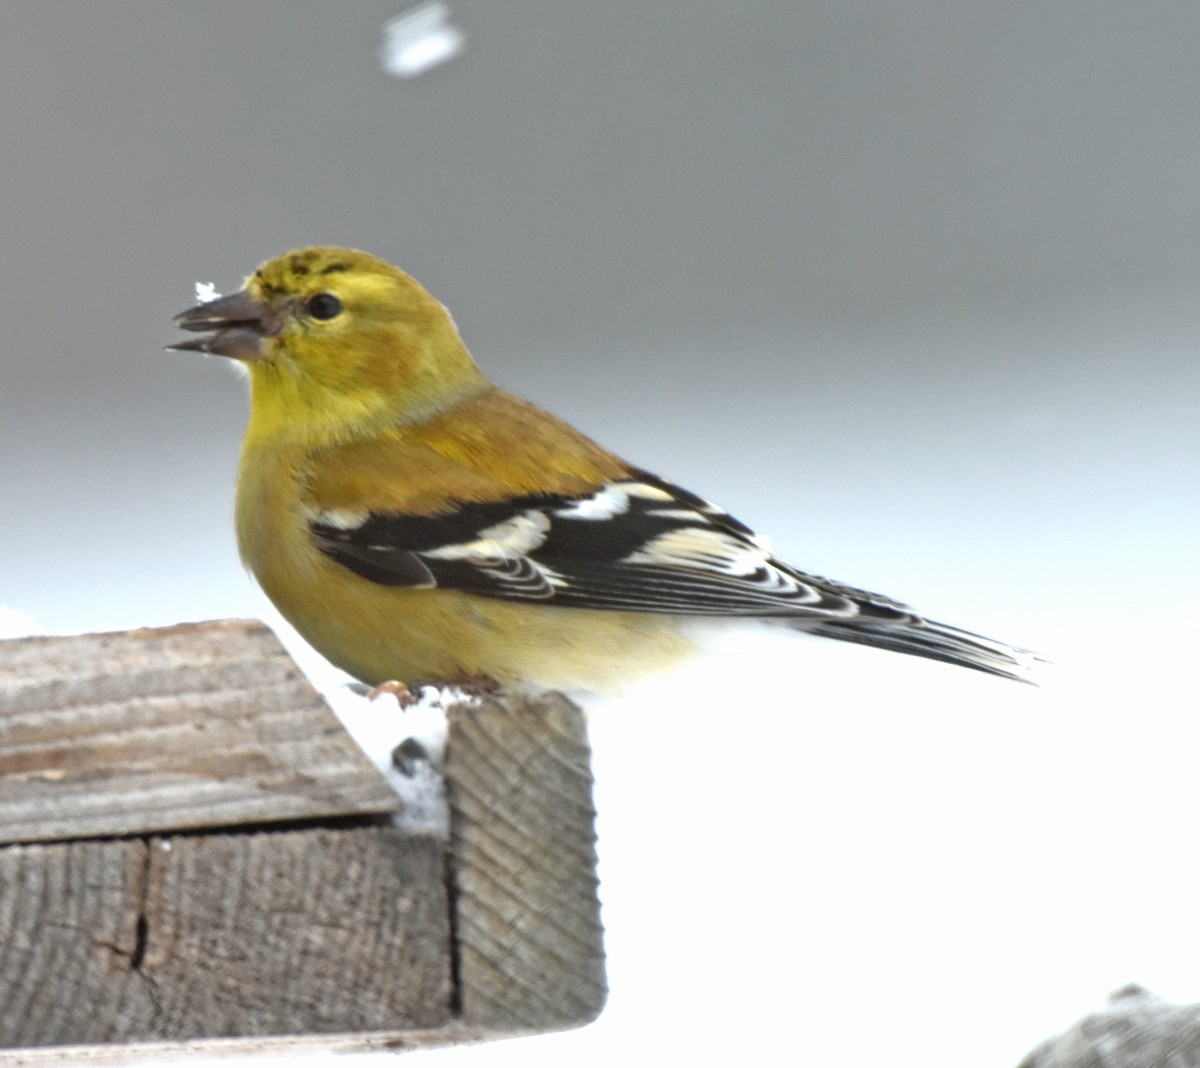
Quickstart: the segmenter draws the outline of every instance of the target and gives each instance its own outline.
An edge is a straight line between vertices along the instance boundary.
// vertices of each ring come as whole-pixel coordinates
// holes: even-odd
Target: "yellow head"
[[[235,357],[248,365],[252,386],[252,407],[248,438],[261,435],[340,439],[397,420],[418,419],[485,387],[487,383],[462,342],[447,310],[418,283],[393,265],[361,251],[332,247],[312,247],[288,253],[263,264],[247,279],[241,292],[192,308],[175,319],[182,329],[212,331],[211,335],[171,347]]]

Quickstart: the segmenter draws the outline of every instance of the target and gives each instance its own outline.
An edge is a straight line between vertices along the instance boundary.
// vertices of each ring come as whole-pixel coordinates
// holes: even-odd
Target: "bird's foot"
[[[410,686],[398,680],[389,680],[374,687],[366,695],[368,700],[373,701],[384,693],[394,697],[401,708],[407,708],[419,702],[421,698],[421,691],[427,686],[458,689],[469,697],[477,698],[494,694],[500,690],[501,686],[496,680],[484,675],[478,675],[427,683],[415,683]]]
[[[401,708],[406,708],[417,703],[420,699],[419,691],[421,686],[416,686],[416,692],[406,684],[398,680],[388,680],[372,688],[366,695],[368,701],[374,701],[382,695],[388,694],[394,697]]]
[[[501,689],[500,683],[485,674],[446,681],[442,685],[460,690],[469,697],[480,697],[493,695]]]

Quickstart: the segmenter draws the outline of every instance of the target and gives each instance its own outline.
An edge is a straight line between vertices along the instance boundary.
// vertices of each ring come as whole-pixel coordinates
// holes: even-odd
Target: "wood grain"
[[[266,627],[254,621],[228,620],[149,630],[0,642],[0,842],[40,841],[391,812],[398,806],[395,796]]]
[[[450,1019],[452,994],[449,912],[441,844],[431,839],[379,826],[11,846],[0,851],[0,1047],[181,1040],[206,1037],[371,1031],[442,1026]]]
[[[583,713],[559,693],[536,698],[506,697],[504,704],[492,700],[451,710],[445,771],[451,810],[452,867],[460,1001],[463,1022],[502,1031],[541,1031],[584,1024],[599,1015],[607,995],[598,896],[590,756]]]
[[[136,1049],[147,1044],[327,1035],[404,1048],[585,1024],[600,1012],[606,993],[595,867],[595,836],[587,737],[582,713],[559,695],[491,699],[450,708],[444,773],[451,810],[451,843],[398,829],[377,814],[396,809],[395,796],[261,623],[224,621],[154,630],[0,643],[0,1048]]]
[[[142,841],[90,842],[0,848],[0,1046],[30,1046],[106,1040],[125,1031],[125,1021],[152,1019],[154,1012],[151,987],[131,965],[138,941],[138,919],[143,891],[147,849]]]

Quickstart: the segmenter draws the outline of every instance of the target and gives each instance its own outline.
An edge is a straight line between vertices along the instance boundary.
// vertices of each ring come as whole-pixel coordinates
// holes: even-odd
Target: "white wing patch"
[[[554,589],[567,584],[560,574],[529,556],[544,543],[551,527],[551,521],[545,513],[537,510],[528,510],[479,531],[476,539],[421,551],[420,556],[425,560],[459,561],[468,564],[514,595],[537,600],[545,600],[554,596]]]
[[[752,583],[761,591],[776,591],[793,597],[796,605],[820,602],[822,597],[819,591],[778,566],[768,551],[754,541],[744,540],[719,530],[699,527],[690,527],[667,532],[654,539],[641,549],[626,556],[622,563],[705,571]]]
[[[685,568],[698,568],[734,576],[749,576],[769,561],[762,551],[722,531],[700,527],[686,527],[667,532],[655,538],[639,550],[624,557],[623,563],[653,566],[667,566]]]
[[[311,525],[326,526],[338,531],[353,531],[363,526],[369,518],[369,512],[340,509],[320,509],[310,506],[306,506],[302,509],[305,520]]]
[[[628,511],[629,505],[629,495],[615,486],[607,486],[591,496],[572,501],[564,507],[554,509],[552,514],[558,518],[596,521],[611,519]]]
[[[653,509],[648,509],[648,514],[661,518],[665,518],[674,519],[686,522],[695,522],[698,515],[703,514],[694,509],[688,508],[657,508]]]
[[[606,485],[590,496],[569,502],[566,506],[554,509],[552,514],[561,518],[583,520],[602,520],[611,519],[629,512],[631,497],[667,502],[675,500],[671,495],[656,487],[640,482],[618,482]]]
[[[481,558],[489,560],[519,558],[533,552],[544,543],[551,526],[550,518],[541,511],[529,510],[480,531],[477,538],[471,541],[423,551],[421,555],[429,558],[448,560],[469,560],[473,558]]]

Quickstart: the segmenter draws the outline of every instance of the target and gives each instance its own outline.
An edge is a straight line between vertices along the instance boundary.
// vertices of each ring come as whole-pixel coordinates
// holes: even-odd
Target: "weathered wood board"
[[[39,841],[393,812],[398,800],[267,628],[255,621],[229,620],[133,632],[16,640],[0,643],[0,842]]]
[[[82,841],[0,848],[0,1047],[180,1040],[213,1037],[429,1028],[449,1021],[453,999],[448,905],[441,843],[381,826]]]
[[[597,907],[596,846],[589,752],[583,713],[559,694],[533,700],[513,697],[503,703],[488,701],[456,710],[448,740],[446,771],[452,814],[452,874],[459,941],[458,976],[463,1017],[473,1023],[502,1029],[567,1027],[597,1017],[607,999],[602,930]]]
[[[238,1041],[225,1051],[276,1050],[328,1034],[330,1049],[424,1046],[581,1025],[599,1014],[606,994],[595,872],[595,833],[586,727],[581,711],[559,696],[462,704],[449,709],[444,782],[450,802],[450,842],[390,825],[397,799],[261,623],[221,621],[120,634],[0,642],[0,1063],[21,1062],[73,1049],[90,1060],[125,1050],[209,1050],[227,1036]]]

